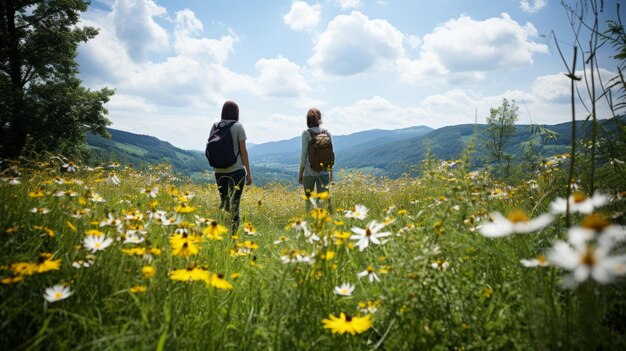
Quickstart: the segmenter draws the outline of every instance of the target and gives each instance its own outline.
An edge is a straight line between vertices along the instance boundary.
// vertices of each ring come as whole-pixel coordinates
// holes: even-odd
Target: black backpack
[[[231,128],[236,122],[229,123],[225,122],[220,122],[215,125],[206,145],[205,155],[210,165],[215,168],[227,168],[236,163],[239,153],[235,154],[233,147],[233,139],[230,130]]]
[[[332,141],[326,130],[324,130],[320,133],[316,133],[309,129],[309,132],[311,136],[311,140],[309,144],[309,153],[308,157],[311,168],[316,171],[331,171],[334,164],[335,158]]]

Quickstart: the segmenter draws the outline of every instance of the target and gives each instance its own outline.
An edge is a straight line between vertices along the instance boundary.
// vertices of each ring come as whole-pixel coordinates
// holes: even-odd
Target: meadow
[[[55,157],[41,162],[22,160],[7,164],[0,183],[0,350],[62,349],[253,350],[334,349],[439,350],[519,350],[626,349],[626,306],[624,241],[626,232],[623,226],[624,182],[607,179],[592,194],[581,180],[568,200],[566,167],[570,160],[568,154],[549,158],[508,184],[484,171],[470,171],[466,160],[425,162],[422,176],[387,179],[358,173],[342,174],[327,193],[305,199],[300,189],[276,184],[246,187],[242,201],[242,224],[236,236],[228,233],[229,215],[218,209],[219,198],[215,185],[197,185],[173,173],[168,165],[134,169],[114,163],[91,167]]]

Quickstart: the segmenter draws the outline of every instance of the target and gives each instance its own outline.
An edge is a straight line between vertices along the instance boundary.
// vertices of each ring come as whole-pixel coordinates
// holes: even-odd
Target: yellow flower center
[[[61,299],[62,297],[62,293],[60,292],[55,292],[54,297],[56,299]]]
[[[581,225],[583,228],[592,229],[597,232],[601,232],[610,224],[607,219],[603,216],[595,213],[587,216],[582,220]]]
[[[529,221],[529,219],[525,212],[524,212],[520,210],[514,210],[509,213],[507,217],[511,222],[516,223],[524,223]]]
[[[580,203],[584,202],[587,198],[585,194],[582,192],[575,192],[572,194],[572,198],[575,204],[576,203]]]

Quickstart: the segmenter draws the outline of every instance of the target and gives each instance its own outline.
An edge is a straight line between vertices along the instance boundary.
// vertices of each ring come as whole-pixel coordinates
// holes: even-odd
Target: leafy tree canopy
[[[34,152],[52,151],[74,156],[84,148],[86,131],[107,136],[106,126],[110,124],[104,105],[114,93],[106,87],[96,92],[83,87],[77,76],[80,70],[76,60],[78,45],[96,36],[98,32],[94,27],[77,26],[81,13],[87,10],[90,1],[78,0],[1,0],[0,5],[0,128],[0,156],[15,158],[24,152],[25,147]]]

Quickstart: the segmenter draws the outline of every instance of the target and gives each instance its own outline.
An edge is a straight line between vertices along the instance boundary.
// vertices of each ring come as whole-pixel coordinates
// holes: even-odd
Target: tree
[[[96,36],[97,30],[91,27],[79,27],[80,13],[87,10],[90,1],[78,0],[1,0],[0,8],[0,156],[14,158],[21,154],[26,144],[34,151],[51,151],[72,154],[86,144],[85,137],[87,131],[107,137],[106,126],[111,123],[106,117],[107,111],[103,106],[114,93],[107,87],[95,92],[85,88],[77,77],[79,69],[76,59],[78,45]]]
[[[510,102],[504,97],[502,103],[499,107],[490,109],[490,116],[486,117],[487,124],[486,135],[487,140],[485,146],[491,159],[499,166],[502,166],[502,161],[506,161],[510,160],[510,156],[505,153],[505,148],[510,139],[516,134],[516,128],[514,124],[518,119],[518,108],[513,100]]]

